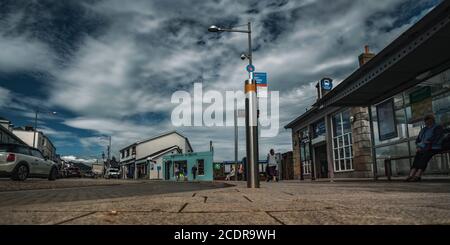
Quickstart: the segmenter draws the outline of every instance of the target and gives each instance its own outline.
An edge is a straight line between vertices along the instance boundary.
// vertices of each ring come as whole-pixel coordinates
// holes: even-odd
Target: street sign
[[[260,98],[267,98],[268,96],[268,84],[267,73],[259,72],[258,73],[254,73],[254,78],[256,82],[257,88],[257,96]]]
[[[254,72],[255,70],[255,66],[251,65],[248,65],[246,68],[246,69],[250,74],[250,72]]]
[[[267,73],[263,73],[259,72],[258,73],[254,73],[254,78],[256,81],[257,86],[260,87],[266,87],[268,86],[267,77]]]
[[[333,80],[330,78],[323,78],[321,81],[321,86],[323,90],[328,91],[332,90],[333,86]]]

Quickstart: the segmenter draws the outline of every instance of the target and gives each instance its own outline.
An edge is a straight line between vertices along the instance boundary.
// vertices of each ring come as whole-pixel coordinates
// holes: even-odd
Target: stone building
[[[363,107],[322,107],[314,106],[309,110],[297,118],[285,127],[292,130],[294,173],[294,179],[312,178],[311,179],[342,177],[343,178],[365,178],[372,177],[371,136],[368,109]],[[332,80],[328,78],[324,78],[317,85],[318,101],[332,89]],[[359,56],[359,62],[361,67],[376,55],[369,52],[369,47],[366,45],[364,53]]]

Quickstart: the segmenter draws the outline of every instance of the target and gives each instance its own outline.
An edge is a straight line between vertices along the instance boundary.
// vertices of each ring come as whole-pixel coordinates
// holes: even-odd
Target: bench
[[[384,163],[385,169],[385,173],[388,180],[389,181],[391,181],[392,177],[392,161],[401,160],[412,159],[416,156],[401,156],[397,157],[391,157],[385,158]],[[450,150],[443,150],[433,155],[443,155],[450,154]],[[449,160],[448,158],[447,161]]]

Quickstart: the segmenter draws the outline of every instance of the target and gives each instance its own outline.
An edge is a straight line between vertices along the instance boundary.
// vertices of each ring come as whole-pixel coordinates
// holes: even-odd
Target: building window
[[[136,148],[135,145],[132,149],[132,155],[136,155]]]
[[[121,153],[121,158],[124,158],[125,156],[125,154],[123,150]]]
[[[303,175],[307,175],[311,174],[311,170],[312,162],[310,151],[310,146],[309,131],[307,127],[299,132],[300,142],[300,158],[302,166],[302,173]]]
[[[325,136],[326,134],[325,120],[321,119],[323,120],[321,120],[317,122],[312,125],[313,129],[313,139],[315,139],[321,136]]]
[[[394,99],[392,98],[378,105],[377,106],[377,117],[378,121],[377,121],[379,136],[379,141],[383,141],[391,139],[398,137],[396,118],[394,103]]]
[[[333,116],[333,146],[334,168],[335,172],[353,171],[353,157],[352,136],[350,118],[350,111],[346,110]]]
[[[130,149],[127,149],[126,152],[126,157],[129,157],[130,155]]]
[[[198,161],[197,159],[197,171],[199,176],[201,176],[205,175],[205,170],[204,161],[203,159],[199,159]]]

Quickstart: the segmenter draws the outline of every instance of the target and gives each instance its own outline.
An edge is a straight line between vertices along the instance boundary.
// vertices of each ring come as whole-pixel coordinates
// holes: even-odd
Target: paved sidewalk
[[[81,187],[102,186],[110,186],[114,185],[127,184],[138,183],[137,181],[129,180],[105,179],[69,178],[63,179],[59,179],[55,181],[49,181],[46,179],[40,179],[32,178],[22,182],[18,181],[12,181],[8,178],[0,178],[0,192],[9,191],[29,190],[46,189],[52,189],[75,188]]]
[[[217,189],[188,191],[184,192],[110,199],[14,206],[5,206],[0,209],[0,224],[167,224],[226,224],[247,225],[336,224],[450,224],[450,183],[446,182],[403,183],[399,182],[353,182],[317,183],[292,181],[276,183],[262,183],[262,189],[246,189],[245,183],[231,183],[237,186]]]

